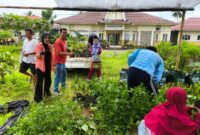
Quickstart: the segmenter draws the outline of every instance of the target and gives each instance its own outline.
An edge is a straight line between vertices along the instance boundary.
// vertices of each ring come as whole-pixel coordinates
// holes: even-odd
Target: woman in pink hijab
[[[200,128],[200,112],[198,108],[198,112],[196,115],[194,120],[193,121],[188,113],[189,107],[186,106],[187,95],[186,91],[182,88],[178,87],[173,87],[169,89],[168,90],[166,94],[167,101],[155,107],[145,116],[144,121],[142,121],[139,127],[139,135],[193,135],[197,134],[197,133]],[[143,127],[145,130],[143,133],[140,129]]]

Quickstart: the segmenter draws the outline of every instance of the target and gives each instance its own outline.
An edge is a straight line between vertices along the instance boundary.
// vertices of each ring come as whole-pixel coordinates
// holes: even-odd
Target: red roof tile
[[[106,12],[86,12],[77,15],[65,18],[55,21],[55,23],[62,24],[89,24],[106,23],[120,23],[127,24],[127,23],[131,24],[135,24],[140,25],[138,24],[153,25],[175,25],[175,23],[171,21],[158,17],[150,15],[145,13],[139,12],[129,12],[125,13],[126,19],[126,21],[122,20],[104,20],[106,15]]]
[[[126,13],[126,18],[128,21],[133,23],[134,24],[138,24],[153,25],[175,25],[176,23],[172,21],[169,21],[169,20],[154,16],[146,13],[140,12],[130,12]]]
[[[65,18],[55,21],[55,23],[62,24],[95,24],[104,19],[106,14],[105,12],[86,12],[84,13],[83,13],[73,16]]]
[[[184,29],[182,30],[187,31],[200,31],[200,18],[188,18],[190,19],[186,19],[184,23]],[[173,27],[172,28],[173,31],[180,31],[180,26],[181,28],[180,24],[178,25],[177,25]]]

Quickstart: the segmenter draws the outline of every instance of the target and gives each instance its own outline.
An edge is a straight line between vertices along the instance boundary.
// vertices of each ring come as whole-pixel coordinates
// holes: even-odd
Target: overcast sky
[[[53,7],[57,4],[53,1],[55,0],[0,0],[0,4],[6,6],[4,5],[14,6],[18,5],[23,6],[36,6],[49,7]],[[20,15],[27,15],[25,14],[29,11],[32,11],[34,15],[40,16],[41,14],[41,10],[37,10],[21,9],[12,9],[0,8],[0,14],[7,13],[12,13]],[[70,16],[75,15],[80,12],[74,11],[54,11],[54,13],[57,17],[56,20],[59,19]],[[153,15],[167,19],[175,21],[177,20],[172,17],[172,12],[147,12],[152,15]],[[188,11],[186,15],[186,18],[195,17],[200,17],[200,5],[199,5],[197,6],[196,6],[194,11]]]

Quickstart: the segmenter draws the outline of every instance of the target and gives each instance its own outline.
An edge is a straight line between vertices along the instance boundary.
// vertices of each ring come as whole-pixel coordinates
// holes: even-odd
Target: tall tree
[[[0,28],[4,30],[10,29],[14,30],[18,32],[20,32],[20,30],[23,30],[27,28],[31,28],[34,29],[35,32],[41,32],[45,30],[49,30],[51,26],[51,23],[50,25],[49,21],[39,18],[37,18],[33,19],[26,16],[22,16],[11,14],[3,14],[5,15],[1,18],[0,23]],[[19,33],[19,40],[21,39],[20,36],[21,36]]]
[[[32,16],[33,15],[32,11],[29,11],[25,14],[28,16]]]
[[[53,15],[53,10],[49,9],[50,10],[43,10],[41,13],[43,19],[48,20],[52,25],[54,22],[55,17],[56,19],[56,15]]]
[[[183,15],[182,11],[176,11],[174,12],[173,12],[172,16],[177,19],[177,23],[179,20]]]

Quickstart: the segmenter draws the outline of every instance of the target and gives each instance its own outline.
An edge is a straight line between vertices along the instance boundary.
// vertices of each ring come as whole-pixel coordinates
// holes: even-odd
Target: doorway
[[[119,45],[120,38],[120,34],[118,33],[109,33],[108,35],[108,39],[107,37],[109,43],[112,45]]]

